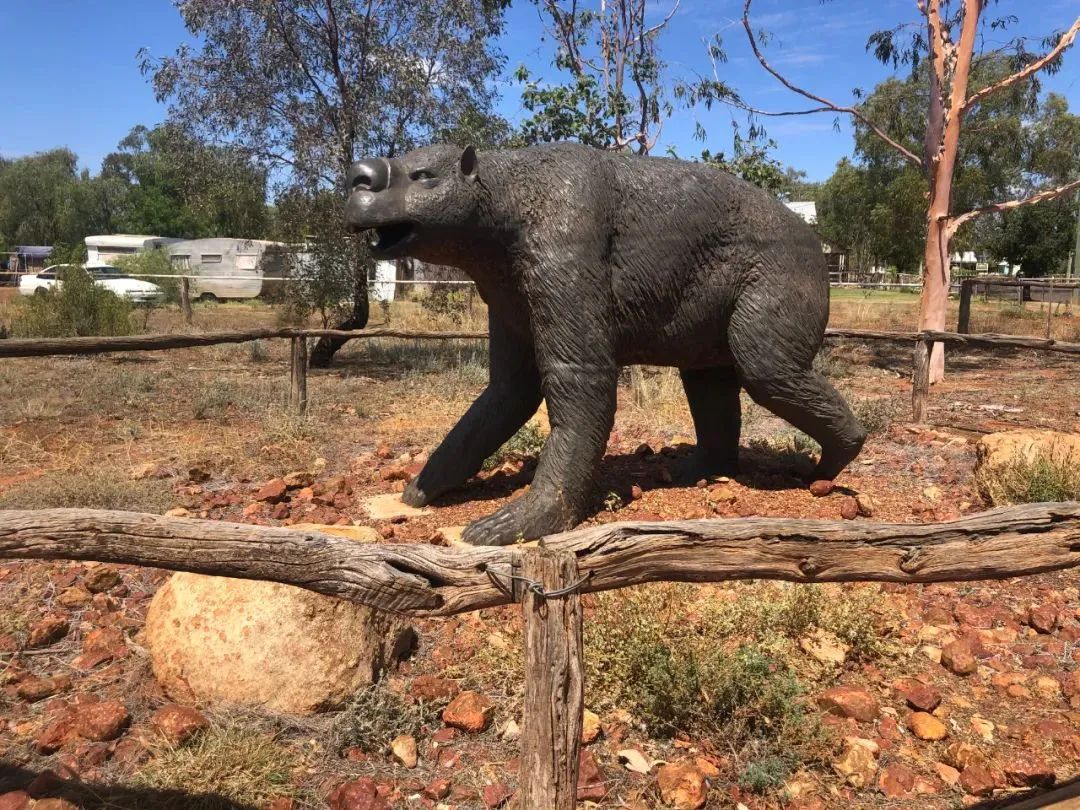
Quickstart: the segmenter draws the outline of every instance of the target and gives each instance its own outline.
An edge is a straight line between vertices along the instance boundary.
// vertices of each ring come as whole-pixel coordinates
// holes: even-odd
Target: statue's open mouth
[[[405,246],[415,236],[415,226],[407,221],[373,228],[371,246],[374,252],[385,253]]]

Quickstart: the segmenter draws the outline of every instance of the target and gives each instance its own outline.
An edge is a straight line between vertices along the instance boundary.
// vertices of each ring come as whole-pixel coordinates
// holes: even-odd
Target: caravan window
[[[187,270],[190,266],[190,255],[186,254],[174,254],[170,256],[170,261],[174,268]]]
[[[205,264],[214,263],[222,263],[222,254],[201,254],[201,263]]]

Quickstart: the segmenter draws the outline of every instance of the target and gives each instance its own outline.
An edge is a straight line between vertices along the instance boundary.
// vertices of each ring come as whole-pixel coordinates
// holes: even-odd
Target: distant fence
[[[292,343],[290,355],[290,407],[303,414],[308,405],[307,386],[308,358],[306,339],[325,337],[349,339],[392,338],[422,340],[487,339],[487,331],[428,331],[381,328],[358,330],[284,328],[180,334],[158,334],[103,337],[39,338],[0,340],[0,358],[34,357],[68,355],[90,355],[114,352],[156,351],[225,344],[235,344],[265,339],[289,339]],[[1045,351],[1080,356],[1080,344],[1044,338],[991,334],[966,334],[934,331],[900,332],[848,329],[826,329],[826,339],[851,339],[915,345],[912,394],[913,419],[917,422],[925,422],[929,389],[929,356],[934,343],[991,349],[1009,348]]]

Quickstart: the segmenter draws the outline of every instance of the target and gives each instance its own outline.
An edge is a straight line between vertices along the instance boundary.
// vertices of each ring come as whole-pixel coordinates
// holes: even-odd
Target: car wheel
[[[212,303],[219,301],[215,294],[209,292],[205,292],[200,294],[198,298],[199,302]]]
[[[34,296],[42,296],[46,295],[47,291],[44,287],[39,287],[34,290]]]

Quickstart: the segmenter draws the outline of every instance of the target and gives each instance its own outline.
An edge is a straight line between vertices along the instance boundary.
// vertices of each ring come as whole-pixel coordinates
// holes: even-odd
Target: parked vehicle
[[[87,250],[87,264],[93,266],[105,266],[121,258],[165,247],[182,240],[172,238],[149,235],[110,234],[86,236],[84,240]]]
[[[156,284],[127,276],[116,268],[108,265],[80,265],[62,264],[50,266],[38,274],[25,274],[19,278],[19,293],[27,296],[45,292],[62,283],[65,273],[83,271],[89,274],[95,283],[134,303],[152,303],[164,299],[164,291]]]
[[[265,292],[263,279],[267,277],[282,277],[287,267],[286,248],[283,244],[261,240],[226,238],[208,238],[204,239],[176,241],[167,246],[174,273],[196,277],[192,281],[192,297],[203,300],[252,299]]]

